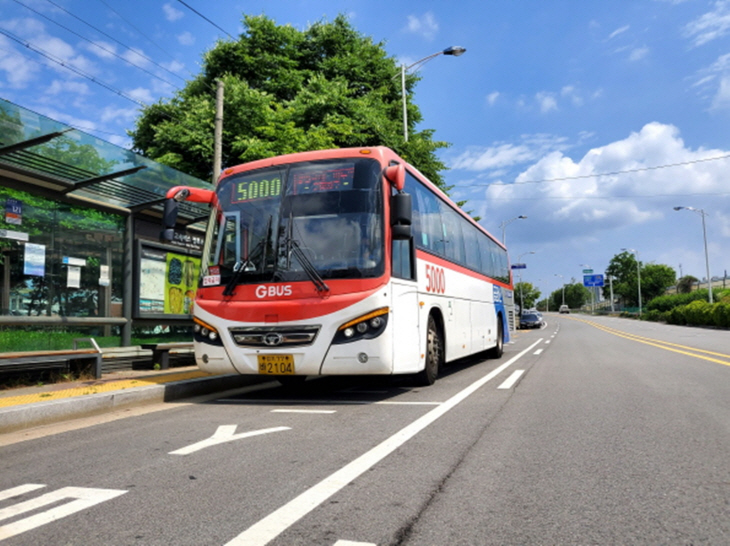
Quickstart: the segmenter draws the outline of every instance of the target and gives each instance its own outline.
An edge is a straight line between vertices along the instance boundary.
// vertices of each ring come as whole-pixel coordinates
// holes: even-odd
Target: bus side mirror
[[[398,240],[410,239],[412,235],[411,225],[412,221],[412,195],[404,193],[397,193],[391,197],[391,223],[393,239]]]
[[[403,164],[396,164],[390,166],[385,169],[385,175],[386,179],[390,182],[397,191],[400,192],[404,189],[405,183],[405,168]]]
[[[172,198],[168,198],[164,203],[163,224],[163,229],[160,235],[161,241],[172,241],[178,213],[179,202]]]

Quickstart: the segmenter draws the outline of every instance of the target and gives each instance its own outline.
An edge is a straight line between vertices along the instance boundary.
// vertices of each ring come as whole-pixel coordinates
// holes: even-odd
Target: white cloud
[[[557,101],[553,93],[545,92],[538,92],[535,97],[539,105],[541,113],[547,113],[554,110],[558,110]]]
[[[5,73],[5,80],[9,87],[19,89],[25,88],[30,82],[34,80],[40,69],[39,65],[26,59],[22,53],[18,52],[5,36],[0,35],[0,71]],[[0,88],[7,87],[0,79]]]
[[[91,44],[87,44],[86,49],[90,52],[105,60],[110,60],[115,58],[116,49],[116,45],[103,41],[99,40]]]
[[[702,206],[703,201],[716,210],[725,210],[730,199],[725,178],[730,159],[712,159],[728,155],[730,151],[701,149],[693,150],[686,147],[675,126],[654,122],[623,139],[588,151],[578,161],[566,156],[560,148],[548,151],[519,174],[512,183],[490,184],[482,193],[486,205],[478,211],[480,215],[494,217],[487,209],[499,209],[498,217],[523,214],[534,219],[533,238],[553,241],[568,237],[590,237],[615,229],[630,229],[638,233],[641,225],[664,219],[674,205]],[[470,167],[487,169],[508,164],[510,159],[515,163],[537,155],[538,149],[527,150],[524,145],[501,144],[499,148],[476,158],[469,165],[465,154],[453,165],[453,169]],[[474,203],[474,189],[467,194],[462,186],[458,197]],[[717,230],[730,230],[730,225],[718,218]],[[472,183],[473,189],[486,184]],[[503,161],[498,161],[500,149]],[[660,167],[678,164],[682,166]]]
[[[186,31],[176,36],[177,39],[180,44],[186,46],[193,45],[195,42],[195,37],[190,31]]]
[[[684,35],[691,39],[695,46],[700,46],[726,35],[730,30],[730,0],[719,0],[714,3],[714,10],[704,14],[686,25],[684,29]]]
[[[519,144],[507,143],[499,143],[491,147],[472,147],[449,162],[449,168],[454,169],[462,169],[470,171],[492,171],[536,161],[552,151],[565,149],[566,139],[552,135],[537,134],[523,136]]]
[[[490,106],[494,105],[498,99],[500,95],[500,93],[495,91],[487,95],[487,101]]]
[[[184,16],[184,12],[173,7],[170,3],[165,3],[162,7],[165,17],[167,21],[172,22],[176,21],[180,19]]]
[[[70,93],[76,95],[89,95],[89,86],[85,83],[74,81],[70,81],[54,80],[51,84],[44,92],[48,95],[57,95],[63,93]]]
[[[139,87],[125,92],[127,93],[127,95],[140,102],[147,104],[153,103],[155,99],[152,93],[149,89]]]
[[[413,33],[418,34],[427,39],[430,40],[434,38],[439,29],[439,26],[432,12],[427,12],[420,18],[413,15],[408,15],[407,31]]]
[[[638,61],[644,58],[648,55],[649,51],[649,47],[641,47],[637,48],[633,48],[629,56],[629,60],[633,62]]]
[[[614,31],[610,34],[608,38],[609,40],[629,30],[630,26],[629,25],[625,25],[625,26],[619,28]]]

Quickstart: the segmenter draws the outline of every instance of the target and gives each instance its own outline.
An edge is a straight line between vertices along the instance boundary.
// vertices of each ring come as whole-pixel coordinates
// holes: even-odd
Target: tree
[[[666,289],[676,283],[676,273],[670,266],[661,264],[643,264],[637,260],[633,253],[625,251],[614,256],[606,270],[606,275],[613,276],[613,291],[615,296],[620,296],[625,303],[630,306],[638,306],[638,296],[639,274],[641,278],[641,287],[642,305],[655,297],[662,295]],[[608,287],[604,287],[604,297],[608,297]]]
[[[514,285],[514,296],[516,301],[521,303],[522,310],[531,309],[535,306],[535,303],[539,298],[541,294],[540,290],[528,282],[519,282]]]
[[[699,280],[695,277],[691,275],[686,275],[677,280],[677,293],[683,294],[691,292],[693,287]]]
[[[280,26],[265,16],[243,16],[244,30],[237,41],[220,41],[203,56],[202,71],[170,100],[162,100],[144,109],[130,134],[136,152],[202,179],[210,179],[212,171],[216,79],[225,84],[223,140],[223,165],[230,165],[287,153],[318,149],[383,145],[390,147],[415,166],[435,184],[445,187],[440,172],[447,168],[435,155],[436,150],[449,146],[445,142],[433,140],[433,130],[414,131],[422,118],[418,107],[410,101],[418,75],[407,75],[408,115],[410,138],[406,143],[402,135],[402,100],[400,88],[400,71],[394,58],[388,57],[382,45],[358,33],[342,14],[330,22],[319,21],[302,32],[288,25]]]

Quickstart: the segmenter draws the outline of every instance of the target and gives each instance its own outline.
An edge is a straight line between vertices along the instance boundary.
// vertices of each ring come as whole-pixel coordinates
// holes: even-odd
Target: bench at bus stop
[[[0,372],[20,372],[58,369],[64,372],[70,372],[73,363],[81,370],[86,370],[90,364],[94,378],[101,378],[102,372],[102,352],[93,338],[75,338],[73,342],[73,348],[62,350],[29,351],[0,353]],[[92,348],[79,348],[80,343],[89,343]]]
[[[152,365],[159,365],[160,369],[169,369],[170,365],[170,355],[184,355],[193,354],[193,342],[166,342],[164,343],[143,343],[139,346],[143,349],[152,351]]]

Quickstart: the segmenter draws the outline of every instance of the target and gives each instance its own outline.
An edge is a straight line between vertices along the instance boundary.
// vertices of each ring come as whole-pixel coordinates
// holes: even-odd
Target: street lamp
[[[627,248],[623,248],[620,250],[630,252],[636,255],[637,267],[638,292],[639,317],[642,313],[642,304],[641,287],[640,264],[639,254],[638,250]]]
[[[520,216],[507,220],[503,221],[500,225],[500,227],[502,231],[502,244],[505,245],[506,235],[506,226],[514,221],[518,220],[519,219],[527,219],[527,215],[520,215]]]
[[[524,313],[523,288],[522,282],[522,278],[521,269],[520,271],[520,314]],[[517,263],[521,263],[521,258],[526,255],[531,254],[535,254],[534,250],[529,252],[523,253],[519,255],[517,259]]]
[[[407,66],[404,64],[401,65],[402,102],[403,112],[403,121],[404,141],[408,143],[407,101],[406,88],[406,72],[411,69],[428,61],[440,55],[459,56],[466,52],[465,48],[458,46],[452,46],[443,50],[423,58]]]
[[[553,275],[561,278],[562,288],[562,305],[565,305],[565,284],[563,279],[563,275],[557,274]]]
[[[675,206],[674,211],[687,210],[700,214],[702,218],[702,223],[705,255],[707,280],[708,286],[708,300],[710,304],[714,304],[712,289],[712,283],[710,274],[710,270],[708,252],[705,218],[707,214],[704,210],[688,206]]]

